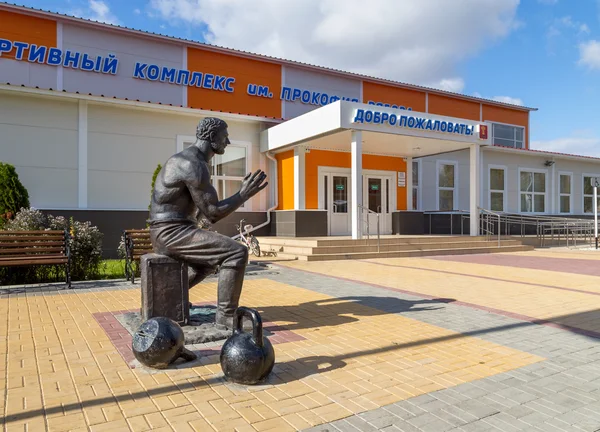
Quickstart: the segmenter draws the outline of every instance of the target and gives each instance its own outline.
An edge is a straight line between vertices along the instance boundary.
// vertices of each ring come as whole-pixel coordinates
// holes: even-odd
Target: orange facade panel
[[[338,152],[318,150],[311,150],[305,157],[305,197],[306,209],[318,209],[318,168],[322,166],[342,168],[351,168],[351,154],[348,152]],[[395,157],[372,155],[363,155],[362,161],[363,165],[363,169],[402,172],[406,172],[406,163],[403,158]],[[397,187],[397,208],[401,210],[406,210],[406,188],[401,187]]]
[[[222,77],[231,77],[235,79],[232,92],[214,90],[209,88],[193,86],[188,87],[188,106],[195,108],[244,114],[257,116],[281,118],[281,101],[279,97],[281,90],[281,65],[220,53],[188,47],[187,52],[188,71],[196,71]],[[268,87],[267,97],[248,94],[248,85]],[[209,82],[206,87],[211,87]]]
[[[363,103],[368,103],[369,101],[405,107],[406,109],[410,108],[414,111],[425,112],[425,92],[384,85],[370,82],[363,82]]]
[[[277,161],[278,179],[277,177],[278,187],[278,205],[277,210],[289,210],[294,209],[294,149],[286,152],[281,153],[274,155]]]
[[[439,115],[479,121],[480,119],[480,104],[475,102],[444,96],[429,93],[428,98],[428,113]]]
[[[33,16],[16,13],[0,10],[0,38],[7,39],[14,42],[17,41],[39,46],[56,47],[57,43],[57,32],[56,21],[41,18]],[[9,58],[14,59],[17,49],[13,48],[10,52],[2,53],[2,58]],[[22,58],[27,58],[30,49],[25,49]]]
[[[482,109],[484,121],[489,121],[508,124],[511,125],[521,126],[525,128],[525,148],[529,148],[528,135],[528,128],[529,112],[517,110],[490,105],[483,104]]]

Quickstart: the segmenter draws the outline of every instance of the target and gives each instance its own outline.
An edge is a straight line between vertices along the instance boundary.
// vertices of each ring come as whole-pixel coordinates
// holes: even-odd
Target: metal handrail
[[[568,247],[571,239],[576,247],[578,238],[583,238],[584,242],[592,241],[593,221],[589,219],[572,218],[550,215],[534,215],[518,214],[502,212],[495,212],[490,210],[479,208],[482,219],[482,228],[489,235],[494,235],[493,228],[494,223],[490,221],[491,217],[498,220],[498,235],[500,239],[503,223],[506,234],[511,226],[516,225],[520,226],[520,235],[525,236],[525,227],[530,226],[535,228],[536,236],[540,241],[540,245],[544,246],[548,233],[553,241],[555,237],[555,232],[558,236],[558,242],[560,245],[561,237],[561,233],[563,233]],[[484,227],[487,222],[487,229]]]
[[[563,234],[568,247],[572,241],[576,247],[579,239],[589,243],[593,242],[593,220],[589,219],[574,218],[557,215],[547,215],[537,214],[533,215],[516,213],[500,212],[478,207],[479,219],[478,234],[483,235],[489,240],[492,236],[497,237],[499,247],[502,240],[502,230],[508,237],[515,225],[519,228],[521,237],[526,236],[526,226],[534,229],[541,246],[544,246],[548,235],[553,242],[557,235],[559,245]],[[429,215],[430,231],[431,234],[431,214],[448,214],[450,218],[450,225],[451,235],[453,232],[453,215],[461,214],[461,235],[464,235],[464,221],[470,219],[470,212],[465,210],[442,211],[432,210],[422,212]]]
[[[364,206],[358,203],[357,208],[363,211],[365,210],[369,213],[374,214],[377,216],[377,251],[379,254],[380,250],[380,213],[375,212]],[[370,226],[368,219],[368,215],[366,220],[361,217],[361,220],[367,224],[367,233],[369,237],[368,237],[370,240],[370,232],[369,234],[370,228],[369,230]]]
[[[501,214],[485,209],[478,207],[480,214],[489,215],[493,216],[497,218],[498,224],[498,247],[502,246],[501,245]],[[493,222],[490,226],[489,218],[480,218],[480,221],[484,221],[488,222],[487,228],[485,230],[489,239],[493,233]],[[491,225],[492,229],[489,229]]]

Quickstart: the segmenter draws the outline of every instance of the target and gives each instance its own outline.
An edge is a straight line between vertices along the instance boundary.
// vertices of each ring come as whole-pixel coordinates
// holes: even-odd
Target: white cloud
[[[508,96],[494,96],[492,99],[496,101],[505,103],[510,104],[524,106],[523,102],[520,98],[516,98]]]
[[[552,140],[542,141],[532,141],[531,144],[532,149],[587,156],[600,157],[600,138],[596,137],[590,133],[579,133],[575,132],[569,137],[565,137]]]
[[[110,7],[102,0],[89,0],[87,8],[83,9],[77,9],[70,12],[73,15],[92,20],[106,23],[111,24],[119,24],[118,18],[110,11]]]
[[[133,11],[135,15],[139,15],[141,14],[141,10],[139,8],[135,8],[137,9],[133,9],[135,10]]]
[[[449,7],[440,7],[440,0],[378,0],[367,4],[362,0],[245,0],[150,0],[150,5],[157,15],[174,24],[181,22],[198,25],[197,29],[206,28],[206,32],[195,36],[213,44],[386,78],[423,85],[434,83],[439,87],[456,90],[464,88],[464,83],[457,73],[457,65],[463,60],[475,55],[489,45],[505,37],[518,26],[515,15],[520,0],[462,0]]]
[[[478,98],[489,99],[504,103],[523,106],[524,104],[522,100],[522,99],[509,96],[502,96],[486,97],[482,95],[478,92],[473,92],[473,96]]]
[[[426,83],[425,86],[443,90],[456,93],[461,93],[465,86],[465,81],[461,78],[444,78],[437,82],[431,83]]]
[[[552,24],[548,27],[547,37],[550,38],[560,36],[564,30],[576,31],[576,34],[579,36],[585,34],[589,34],[590,32],[589,26],[585,23],[577,21],[573,21],[572,16],[564,16],[554,20]]]
[[[590,69],[600,69],[600,41],[590,40],[579,45],[579,49],[580,57],[578,63],[581,65],[586,66]]]

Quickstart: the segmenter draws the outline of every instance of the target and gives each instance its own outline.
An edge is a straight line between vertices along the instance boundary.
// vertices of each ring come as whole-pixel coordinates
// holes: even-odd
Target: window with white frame
[[[505,169],[500,167],[490,167],[489,172],[489,189],[490,193],[489,198],[489,202],[490,210],[502,212],[506,210],[504,209],[505,193]]]
[[[546,184],[546,173],[537,171],[527,170],[520,170],[519,178],[520,184],[520,211],[526,213],[541,213],[545,212]]]
[[[456,197],[456,179],[457,163],[450,163],[438,162],[438,210],[443,211],[453,211]]]
[[[571,205],[572,183],[572,174],[568,173],[559,173],[559,213],[571,213]]]
[[[594,188],[592,183],[592,179],[596,177],[600,177],[600,176],[596,176],[588,175],[590,176],[583,175],[583,201],[584,213],[593,213],[594,209],[593,208],[593,190]],[[598,196],[597,207],[600,212],[600,205],[598,205],[600,202],[600,196]]]
[[[420,165],[419,161],[412,161],[412,210],[418,210],[420,205],[418,197],[419,187],[419,169]]]
[[[492,123],[492,141],[493,145],[516,148],[524,148],[524,127],[514,126],[496,123]]]
[[[227,146],[224,155],[214,155],[209,164],[211,177],[211,182],[217,193],[220,200],[231,196],[240,190],[243,179],[248,172],[248,159],[249,145],[245,143],[233,142]],[[196,137],[178,137],[178,150],[180,151],[194,144]],[[241,209],[247,208],[247,202],[240,206]]]

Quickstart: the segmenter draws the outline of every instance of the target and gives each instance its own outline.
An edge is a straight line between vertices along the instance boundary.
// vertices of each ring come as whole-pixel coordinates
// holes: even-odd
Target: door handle
[[[381,206],[378,206],[377,208],[377,212],[380,213],[381,213]]]

